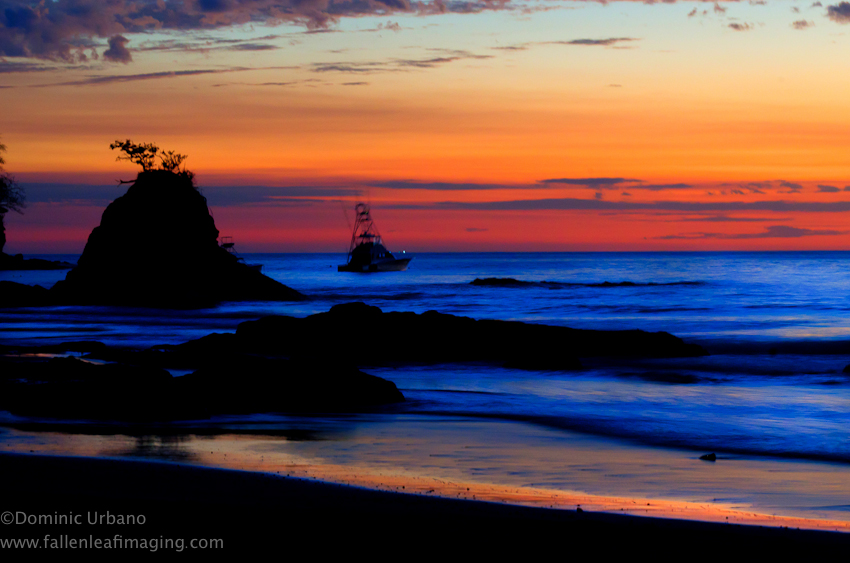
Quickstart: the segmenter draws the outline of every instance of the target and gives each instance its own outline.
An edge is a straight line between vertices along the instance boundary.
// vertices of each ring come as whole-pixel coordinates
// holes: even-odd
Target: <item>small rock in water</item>
[[[713,462],[716,461],[717,457],[715,453],[708,453],[710,454],[705,454],[699,457],[700,460],[711,461]]]

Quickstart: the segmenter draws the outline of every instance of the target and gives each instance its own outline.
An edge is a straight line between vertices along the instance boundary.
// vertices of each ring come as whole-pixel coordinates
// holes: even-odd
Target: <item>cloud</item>
[[[671,201],[642,202],[622,201],[601,201],[594,199],[566,198],[546,198],[480,202],[459,202],[449,201],[421,204],[398,204],[391,207],[399,209],[419,209],[501,211],[585,210],[606,211],[620,210],[625,211],[675,211],[692,213],[750,211],[766,211],[782,213],[800,212],[823,213],[850,212],[850,201],[818,202],[806,202],[775,200],[771,201],[695,202]]]
[[[265,205],[285,205],[308,202],[320,202],[325,198],[343,198],[355,196],[360,193],[360,189],[349,185],[339,185],[269,186],[202,186],[202,191],[211,206],[232,206],[260,204]],[[125,192],[127,187],[115,185],[64,184],[56,183],[20,182],[26,192],[29,203],[53,203],[102,206],[107,204]]]
[[[603,188],[616,189],[617,185],[624,183],[638,183],[642,181],[638,179],[634,179],[611,177],[592,177],[588,178],[556,178],[540,180],[541,184],[556,184],[577,185],[592,188]]]
[[[722,233],[697,233],[678,235],[671,235],[656,237],[658,239],[667,240],[682,239],[686,240],[701,239],[751,239],[774,238],[798,238],[806,236],[831,236],[848,234],[849,231],[823,230],[816,230],[778,225],[767,227],[765,231],[758,233],[728,234]]]
[[[130,42],[127,38],[121,35],[116,35],[108,39],[109,48],[105,51],[103,53],[104,58],[112,62],[118,62],[126,64],[130,63],[132,60],[132,55],[125,45]]]
[[[474,233],[475,232],[486,232],[490,230],[486,228],[474,228],[470,227],[472,228],[465,228],[466,232]]]
[[[625,42],[637,41],[640,39],[627,37],[621,37],[617,38],[593,39],[580,39],[561,41],[554,41],[544,42],[541,44],[573,45],[590,46],[610,46]]]
[[[814,26],[814,22],[805,20],[799,20],[792,23],[791,27],[797,30],[804,30]]]
[[[850,23],[850,2],[842,1],[835,5],[827,6],[827,17],[831,20],[837,23],[844,24]]]
[[[826,185],[818,185],[817,188],[818,188],[818,192],[825,193],[836,193],[841,191],[840,189],[834,186]]]
[[[116,75],[100,75],[87,77],[81,80],[38,85],[38,87],[63,86],[78,86],[101,85],[138,81],[163,79],[202,75],[252,71],[256,70],[283,69],[290,69],[293,67],[259,67],[255,68],[247,67],[230,67],[232,68],[214,69],[205,69],[170,71],[166,71],[151,73]]]
[[[784,193],[788,194],[795,193],[801,193],[803,187],[800,183],[795,183],[784,181],[780,181],[780,187],[788,188],[788,191],[780,191],[780,193]]]
[[[388,72],[399,72],[411,69],[427,69],[454,62],[464,60],[491,59],[493,55],[479,55],[464,51],[451,50],[446,52],[446,56],[433,57],[421,59],[390,59],[383,61],[313,63],[310,68],[315,73],[334,72],[360,74]]]
[[[304,26],[308,32],[326,32],[343,18],[400,14],[434,15],[452,13],[466,14],[504,10],[520,10],[524,7],[509,0],[180,0],[0,0],[0,56],[15,57],[30,57],[70,62],[87,59],[82,49],[100,45],[92,42],[93,37],[103,39],[130,34],[155,32],[209,30],[248,24],[254,25],[287,23]],[[380,29],[398,31],[399,25],[388,20]]]
[[[528,186],[522,186],[499,184],[460,183],[440,182],[421,182],[410,180],[393,180],[389,181],[371,182],[368,185],[372,187],[385,188],[400,190],[413,189],[444,191],[492,190],[497,189],[515,189]]]
[[[728,27],[736,31],[747,31],[753,28],[749,23],[741,23],[733,22],[728,24]]]
[[[362,82],[345,82],[340,85],[347,86],[362,86],[370,84],[368,82],[364,82],[360,81]]]
[[[13,73],[42,72],[55,70],[57,67],[50,65],[45,65],[34,63],[12,61],[0,60],[0,74]]]
[[[713,11],[716,13],[721,14],[725,14],[728,8],[722,7],[716,2],[715,2],[713,7]]]

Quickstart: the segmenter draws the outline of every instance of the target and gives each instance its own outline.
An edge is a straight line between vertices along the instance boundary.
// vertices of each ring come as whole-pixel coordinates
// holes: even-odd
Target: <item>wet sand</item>
[[[14,454],[0,454],[0,477],[6,491],[0,510],[30,514],[81,514],[83,525],[4,525],[0,529],[3,538],[36,538],[69,536],[176,539],[222,539],[226,552],[244,554],[266,551],[270,555],[307,551],[313,555],[409,556],[426,554],[494,556],[520,552],[532,555],[548,545],[565,555],[586,548],[605,554],[634,554],[636,550],[649,550],[657,557],[746,553],[787,555],[793,550],[846,549],[850,544],[850,534],[793,529],[794,520],[784,521],[789,528],[691,521],[656,517],[687,508],[664,502],[650,517],[594,512],[594,508],[612,507],[635,499],[572,498],[570,502],[587,499],[582,512],[492,503],[511,492],[502,488],[475,488],[476,501],[435,497],[422,489],[435,483],[406,481],[414,495],[261,473],[196,467],[172,463]],[[91,513],[145,515],[145,525],[86,524]],[[396,482],[384,481],[385,488],[399,486]],[[452,490],[445,484],[440,492],[448,495]],[[478,493],[491,502],[478,501]]]

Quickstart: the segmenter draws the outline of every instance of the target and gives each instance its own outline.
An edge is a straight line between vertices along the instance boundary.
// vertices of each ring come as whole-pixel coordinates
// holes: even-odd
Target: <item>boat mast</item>
[[[348,256],[349,261],[355,248],[361,244],[369,242],[375,242],[380,243],[381,239],[380,235],[375,227],[370,215],[370,209],[369,205],[362,203],[358,203],[355,207],[355,221]]]

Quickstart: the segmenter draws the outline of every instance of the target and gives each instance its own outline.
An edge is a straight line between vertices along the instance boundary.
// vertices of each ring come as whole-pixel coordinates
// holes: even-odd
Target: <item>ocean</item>
[[[176,311],[113,307],[55,307],[0,310],[0,343],[42,344],[78,340],[96,340],[119,346],[140,347],[178,343],[214,332],[233,332],[240,322],[268,315],[304,316],[328,310],[332,305],[360,300],[386,311],[436,311],[458,315],[595,329],[665,331],[704,347],[710,354],[701,358],[637,360],[583,359],[584,369],[576,372],[528,371],[474,364],[365,369],[394,382],[408,399],[405,403],[370,415],[307,417],[260,415],[202,420],[163,434],[113,431],[99,437],[101,450],[79,436],[98,434],[77,423],[64,432],[41,432],[9,413],[0,413],[0,449],[19,451],[41,447],[50,452],[146,457],[211,464],[197,435],[213,434],[237,444],[243,458],[279,452],[332,463],[515,485],[563,488],[601,494],[633,494],[704,500],[720,489],[736,502],[777,511],[850,520],[850,375],[842,371],[850,362],[850,252],[710,252],[698,253],[417,253],[408,271],[373,274],[337,273],[344,254],[245,254],[248,263],[262,263],[264,273],[308,295],[308,301],[293,303],[226,303],[211,309]],[[607,460],[588,461],[611,449],[641,460],[679,458],[698,464],[693,475],[671,461],[666,472]],[[716,451],[719,468],[725,459],[759,469],[750,481],[730,473],[726,481],[698,456]],[[51,286],[66,272],[0,272],[0,279]],[[566,462],[557,455],[568,441],[573,450],[586,442],[585,463]],[[477,278],[512,278],[529,283],[506,286],[470,284]],[[352,326],[352,337],[365,338],[379,354],[381,334],[362,335]],[[792,468],[794,477],[771,481],[771,468]],[[44,255],[35,257],[76,261],[76,256]]]

